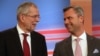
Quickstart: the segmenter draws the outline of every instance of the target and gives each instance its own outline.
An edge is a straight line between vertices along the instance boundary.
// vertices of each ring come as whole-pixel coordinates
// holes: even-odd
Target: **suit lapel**
[[[95,44],[93,40],[93,37],[92,37],[88,35],[87,36],[87,41],[88,51],[88,55],[86,56],[92,56]]]
[[[36,43],[37,43],[36,36],[34,32],[31,32],[31,50],[32,56],[37,56],[36,52],[37,54],[36,50],[37,52],[37,48]]]
[[[14,42],[14,44],[13,44],[15,48],[18,53],[15,55],[22,56],[23,56],[23,52],[21,44],[19,37],[18,32],[16,28],[16,26],[12,31],[12,39]]]
[[[72,42],[71,38],[72,40],[71,36],[66,39],[67,40],[65,44],[66,47],[65,48],[66,52],[65,53],[69,55],[67,56],[73,56],[72,44]]]

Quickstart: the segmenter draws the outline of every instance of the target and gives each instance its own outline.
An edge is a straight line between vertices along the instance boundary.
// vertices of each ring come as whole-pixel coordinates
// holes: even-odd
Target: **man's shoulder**
[[[70,42],[71,42],[71,37],[68,37],[56,43],[59,45],[64,45]]]
[[[88,39],[98,41],[100,41],[100,38],[95,37],[95,36],[87,34]]]
[[[87,39],[88,43],[89,41],[95,44],[96,45],[98,45],[99,44],[100,46],[100,38],[98,38],[92,35],[87,35]]]
[[[36,31],[32,31],[31,34],[33,35],[40,36],[44,37],[45,36],[40,33]]]

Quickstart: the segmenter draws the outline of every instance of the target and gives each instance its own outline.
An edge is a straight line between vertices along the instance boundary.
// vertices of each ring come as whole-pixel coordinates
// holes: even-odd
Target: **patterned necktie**
[[[78,38],[76,40],[76,47],[75,52],[75,56],[82,56],[81,45],[80,47],[79,41],[82,39]]]
[[[30,56],[30,50],[29,45],[27,41],[27,36],[29,35],[24,33],[22,34],[24,38],[23,43],[23,48],[24,56]]]

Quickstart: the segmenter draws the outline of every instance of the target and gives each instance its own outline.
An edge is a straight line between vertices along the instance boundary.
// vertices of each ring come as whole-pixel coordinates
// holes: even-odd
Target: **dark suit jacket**
[[[0,56],[23,56],[23,52],[20,41],[18,33],[16,27],[8,30],[6,30],[1,32],[0,35]],[[31,33],[31,46],[32,52],[31,50],[32,56],[47,56],[47,49],[45,40],[44,36],[34,31],[32,32]]]
[[[72,48],[72,44],[71,35],[69,38],[65,39],[62,41],[56,44],[54,51],[54,52],[53,56],[74,56],[73,53]],[[87,56],[100,56],[100,40],[92,36],[88,35],[87,36],[87,42],[88,46],[87,44],[88,48],[88,52]]]

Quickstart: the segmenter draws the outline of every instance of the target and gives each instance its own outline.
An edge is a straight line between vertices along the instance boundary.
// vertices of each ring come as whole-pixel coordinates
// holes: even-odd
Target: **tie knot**
[[[25,38],[29,35],[25,33],[22,33],[22,34],[24,37]]]
[[[76,42],[78,42],[82,39],[78,38],[74,40],[78,41]]]

